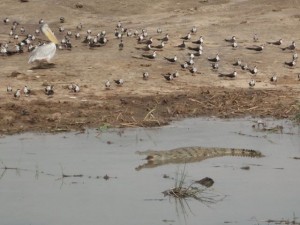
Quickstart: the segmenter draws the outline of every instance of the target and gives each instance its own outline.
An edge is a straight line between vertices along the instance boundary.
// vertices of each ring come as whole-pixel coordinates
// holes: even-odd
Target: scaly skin
[[[245,149],[225,148],[217,148],[195,147],[181,147],[183,148],[178,148],[170,150],[157,151],[153,150],[149,150],[142,152],[137,151],[137,154],[143,155],[147,155],[146,159],[147,161],[146,163],[137,167],[136,170],[140,170],[144,168],[153,168],[162,165],[173,163],[183,163],[198,162],[210,158],[226,156],[230,156],[247,157],[259,158],[265,156],[261,152],[254,150]]]

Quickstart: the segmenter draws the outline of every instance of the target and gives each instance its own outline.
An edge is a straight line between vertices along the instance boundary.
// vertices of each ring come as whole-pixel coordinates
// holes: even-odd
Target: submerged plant
[[[187,174],[185,170],[185,165],[183,171],[179,172],[176,173],[175,184],[173,188],[163,191],[164,196],[168,196],[173,197],[180,200],[181,199],[193,198],[203,203],[208,206],[211,204],[214,204],[222,200],[226,197],[221,195],[212,193],[212,191],[208,188],[204,186],[203,187],[199,186],[196,182],[192,182],[191,184],[187,186],[186,183],[186,178]]]

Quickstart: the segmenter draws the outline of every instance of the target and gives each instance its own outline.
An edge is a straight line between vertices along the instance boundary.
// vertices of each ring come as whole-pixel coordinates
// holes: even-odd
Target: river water
[[[98,130],[89,130],[84,133],[39,134],[27,133],[0,138],[0,225],[83,225],[104,224],[108,225],[125,224],[131,225],[150,224],[222,224],[226,223],[241,224],[266,224],[265,220],[272,219],[276,220],[285,219],[292,220],[294,216],[300,216],[300,160],[293,157],[300,157],[300,128],[287,121],[266,119],[267,127],[283,126],[282,132],[261,131],[253,128],[255,120],[250,118],[230,120],[210,119],[201,118],[183,120],[161,128],[135,128]],[[180,164],[172,164],[135,171],[136,167],[144,163],[143,157],[135,153],[137,151],[171,149],[185,146],[222,147],[245,148],[259,150],[266,156],[262,158],[227,157],[209,159],[184,165]],[[185,181],[186,185],[205,177],[210,177],[216,182],[204,192],[215,202],[207,203],[193,199],[180,200],[162,195],[163,191],[174,187],[176,174],[183,171],[186,175]],[[249,170],[240,169],[249,165]]]

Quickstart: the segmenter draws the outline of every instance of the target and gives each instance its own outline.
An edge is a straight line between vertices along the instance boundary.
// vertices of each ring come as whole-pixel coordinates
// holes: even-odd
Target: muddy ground
[[[42,18],[49,24],[60,41],[65,36],[67,31],[78,32],[82,35],[80,41],[71,36],[72,50],[58,50],[53,62],[55,66],[44,69],[28,64],[29,52],[8,56],[4,55],[0,57],[1,72],[0,79],[0,134],[10,134],[27,131],[50,132],[77,130],[82,130],[88,127],[100,127],[106,124],[117,127],[152,126],[163,125],[174,119],[201,116],[233,117],[252,116],[259,117],[294,118],[299,115],[300,83],[297,76],[300,72],[299,65],[292,67],[284,64],[292,60],[293,51],[280,49],[290,45],[292,41],[300,44],[300,1],[294,0],[281,1],[277,0],[262,1],[258,0],[204,0],[194,1],[159,0],[141,2],[136,0],[118,1],[89,0],[82,2],[82,8],[75,7],[78,1],[70,0],[64,1],[54,0],[43,2],[33,0],[23,3],[17,1],[3,0],[0,4],[0,12],[3,18],[8,17],[11,21],[7,24],[0,22],[0,41],[8,43],[11,48],[28,34],[39,28],[38,21]],[[137,44],[137,37],[123,37],[124,49],[120,51],[118,45],[121,41],[114,36],[114,31],[119,20],[124,27],[132,31],[146,29],[149,37],[153,37],[154,46],[160,43],[159,39],[167,33],[171,36],[164,49],[159,51],[156,59],[146,59],[141,54],[149,54],[153,51],[144,51],[145,44]],[[193,26],[197,26],[197,33],[193,35],[191,40],[186,42],[188,47],[195,47],[192,41],[196,41],[201,34],[204,38],[203,55],[194,60],[199,73],[192,75],[189,70],[181,68],[181,64],[189,58],[190,49],[181,50],[176,46],[182,43],[181,37],[185,36]],[[109,41],[105,46],[93,48],[82,42],[88,29],[92,29],[92,36],[105,29]],[[6,85],[11,85],[13,89],[22,88],[26,85],[31,88],[32,94],[26,97],[23,93],[19,99],[15,99],[12,93],[6,93]],[[251,68],[256,65],[259,71],[256,76],[232,64],[239,58]],[[221,58],[218,71],[211,69],[211,63],[207,59],[214,57],[218,52]],[[16,32],[19,36],[19,41],[8,35],[14,20],[19,22]],[[231,73],[235,69],[239,75],[234,79],[226,79],[218,77],[219,73]],[[238,48],[234,50],[224,39],[237,36]],[[179,77],[171,81],[166,81],[162,75],[179,71]],[[50,97],[44,94],[45,84],[54,85],[54,95]],[[245,49],[249,46],[265,44],[265,49],[261,52]],[[79,93],[73,93],[67,87],[73,83],[78,84],[81,89]],[[283,38],[283,46],[267,45],[266,41],[276,41]],[[116,86],[112,80],[121,78],[126,81],[122,87]],[[179,57],[177,63],[171,63],[163,58],[175,56]],[[113,84],[110,90],[105,89],[104,84],[107,79]],[[270,77],[276,73],[278,80],[277,84],[270,82]],[[150,79],[144,81],[141,74],[147,70]],[[253,78],[256,82],[255,88],[249,88],[248,83]],[[66,29],[62,34],[57,30],[61,25]],[[83,30],[77,30],[76,25],[83,23]],[[258,36],[258,42],[252,42],[255,32]],[[26,31],[23,35],[19,32],[22,25]],[[62,15],[65,19],[65,23],[59,23]],[[47,40],[41,34],[37,40]],[[158,27],[162,29],[161,35],[156,32]]]

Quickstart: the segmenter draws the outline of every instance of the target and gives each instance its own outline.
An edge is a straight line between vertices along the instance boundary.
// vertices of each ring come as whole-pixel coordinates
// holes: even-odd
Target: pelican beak
[[[58,44],[58,41],[54,34],[47,24],[43,24],[41,28],[41,29],[44,34],[49,40],[55,44]]]

